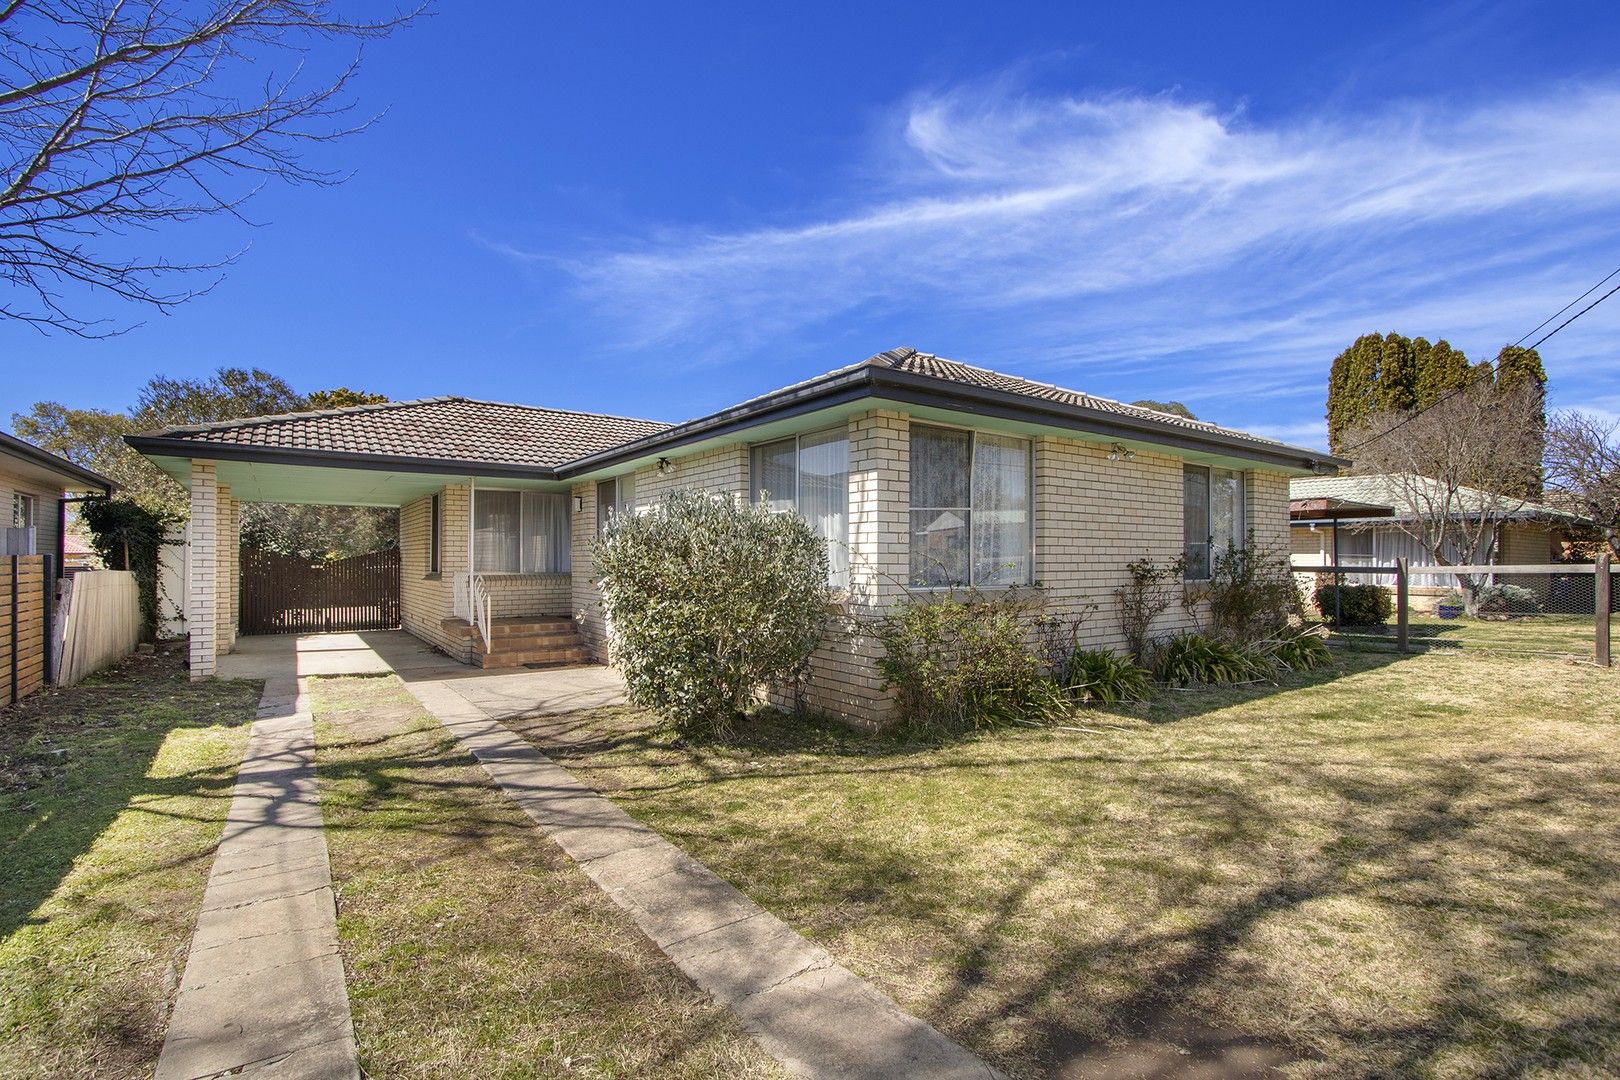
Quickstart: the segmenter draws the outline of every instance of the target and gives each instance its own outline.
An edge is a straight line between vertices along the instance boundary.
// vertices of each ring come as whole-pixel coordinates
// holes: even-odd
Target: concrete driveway
[[[406,683],[443,682],[451,685],[455,692],[496,719],[552,714],[619,704],[624,702],[624,682],[614,669],[599,664],[556,668],[486,670],[457,662],[437,652],[403,630],[298,635],[264,635],[239,638],[233,651],[219,659],[217,671],[220,678],[265,679],[269,678],[397,673]]]

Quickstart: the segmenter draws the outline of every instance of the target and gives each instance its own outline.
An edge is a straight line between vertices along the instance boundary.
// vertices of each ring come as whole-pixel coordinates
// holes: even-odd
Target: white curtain
[[[571,536],[566,494],[478,489],[474,495],[474,571],[480,573],[564,573],[571,569]]]
[[[1187,465],[1183,469],[1184,489],[1184,555],[1186,563],[1185,578],[1196,581],[1209,579],[1210,570],[1210,476],[1207,467]]]
[[[768,496],[768,506],[774,512],[786,512],[795,508],[797,497],[797,439],[790,438],[754,447],[752,455],[752,489],[750,496],[752,501],[759,501],[762,495]]]
[[[1241,472],[1223,469],[1211,469],[1210,474],[1210,533],[1214,556],[1223,555],[1229,545],[1239,548],[1244,546],[1247,534],[1244,500],[1244,478]]]
[[[830,584],[838,588],[847,588],[849,579],[847,532],[849,477],[848,437],[845,429],[803,435],[799,440],[798,463],[798,510],[818,535],[827,541]]]
[[[940,587],[970,582],[972,435],[967,432],[913,424],[910,439],[911,478],[910,491],[910,581],[913,586]]]
[[[979,585],[1023,585],[1031,580],[1029,516],[1029,444],[1025,440],[978,432],[974,437],[972,480],[972,527],[973,583]]]

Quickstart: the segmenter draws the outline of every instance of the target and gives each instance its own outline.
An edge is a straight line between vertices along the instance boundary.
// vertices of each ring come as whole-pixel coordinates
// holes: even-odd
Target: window
[[[430,544],[428,573],[439,574],[441,570],[441,540],[442,518],[441,496],[436,494],[431,497],[430,506]]]
[[[474,492],[473,513],[473,570],[478,573],[564,573],[571,569],[570,534],[566,495],[537,492],[480,489]]]
[[[604,534],[609,523],[616,514],[632,513],[634,506],[634,478],[632,474],[599,482],[597,486],[597,532],[599,536]]]
[[[12,502],[12,527],[22,529],[32,528],[35,524],[35,499],[32,495],[14,492]]]
[[[1201,581],[1210,579],[1213,558],[1224,552],[1229,545],[1240,549],[1244,544],[1247,531],[1243,472],[1188,464],[1184,466],[1184,551],[1187,581]]]
[[[912,585],[927,587],[958,585],[999,586],[1026,584],[1032,580],[1031,479],[1030,443],[1023,439],[914,424],[911,431],[910,578]]]
[[[773,512],[798,512],[811,526],[815,534],[828,542],[829,583],[838,588],[849,587],[848,541],[847,536],[849,474],[847,429],[839,428],[776,441],[752,448],[752,498],[757,501],[764,497]]]

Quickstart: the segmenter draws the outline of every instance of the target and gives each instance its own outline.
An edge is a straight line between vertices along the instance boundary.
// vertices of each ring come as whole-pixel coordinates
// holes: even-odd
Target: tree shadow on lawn
[[[178,731],[251,723],[261,687],[257,682],[191,683],[176,656],[137,656],[76,686],[42,691],[0,713],[0,727],[7,732],[0,765],[0,882],[0,940],[31,920],[32,913],[57,890],[66,875],[121,813],[132,808],[158,814],[163,799],[179,796],[230,799],[237,766],[191,770],[157,779],[148,775],[167,737]],[[196,859],[196,855],[179,858],[159,858],[145,864],[142,873],[159,873]],[[92,878],[84,884],[90,889],[109,878]]]
[[[1620,850],[1611,823],[1620,795],[1620,768],[1593,747],[1534,738],[1425,743],[1420,733],[1380,726],[1313,727],[1307,739],[1249,729],[1192,740],[1172,721],[1395,662],[1379,657],[1262,692],[1221,691],[1221,702],[1180,704],[1146,723],[1054,753],[1049,732],[1012,732],[943,746],[774,719],[744,725],[730,746],[677,746],[654,730],[605,733],[549,748],[580,774],[901,998],[904,1005],[998,1063],[1043,1075],[1239,1074],[1307,1059],[1306,1070],[1337,1075],[1520,1075],[1612,1061],[1620,1051],[1620,969],[1607,928],[1619,912]],[[575,733],[592,730],[589,716],[566,720]]]

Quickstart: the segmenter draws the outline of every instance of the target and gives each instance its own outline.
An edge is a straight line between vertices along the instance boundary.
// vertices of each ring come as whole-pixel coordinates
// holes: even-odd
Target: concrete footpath
[[[924,1022],[904,1012],[885,994],[847,969],[690,856],[587,787],[469,699],[478,697],[476,680],[409,682],[410,689],[524,810],[639,926],[691,979],[740,1017],[747,1031],[770,1054],[801,1077],[852,1080],[888,1078],[998,1078],[1001,1074]]]
[[[304,690],[298,679],[282,673],[268,678],[232,797],[224,832],[211,872],[173,1015],[156,1069],[156,1080],[196,1080],[204,1077],[261,1075],[279,1080],[350,1080],[359,1076],[354,1035],[337,938],[334,897],[315,776],[312,720]]]

